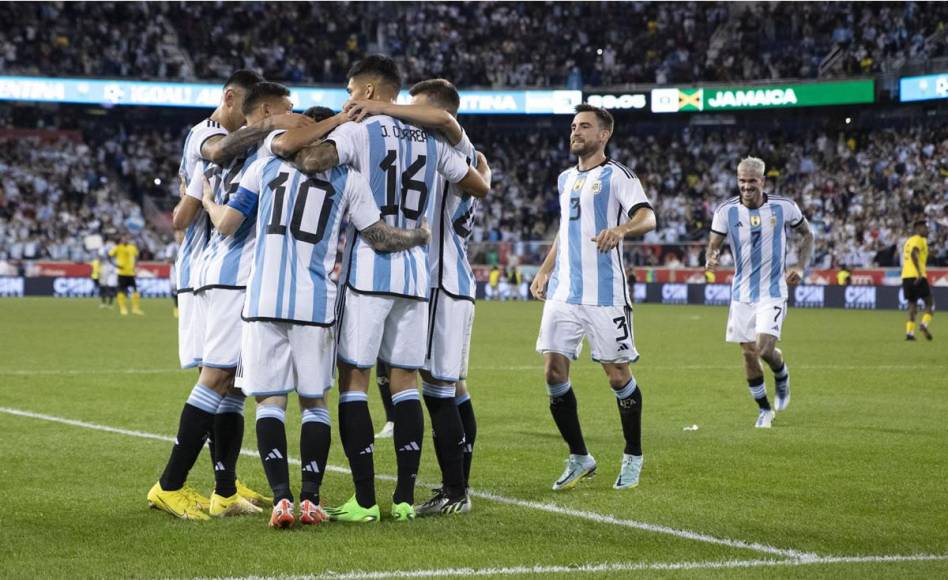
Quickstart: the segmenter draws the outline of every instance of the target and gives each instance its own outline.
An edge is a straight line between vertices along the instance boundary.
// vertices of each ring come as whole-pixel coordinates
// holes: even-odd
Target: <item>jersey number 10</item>
[[[311,177],[299,183],[294,199],[292,216],[289,226],[290,233],[296,240],[315,245],[323,239],[331,212],[335,191],[329,182],[316,178]],[[266,234],[286,235],[287,226],[283,224],[283,218],[286,193],[286,183],[290,173],[282,172],[268,184],[267,188],[273,191],[274,198],[272,216],[266,230]],[[303,220],[307,215],[307,204],[310,193],[313,189],[324,191],[323,204],[319,209],[316,232],[309,232],[302,229]],[[311,213],[314,208],[308,208]],[[315,221],[307,219],[309,223]]]

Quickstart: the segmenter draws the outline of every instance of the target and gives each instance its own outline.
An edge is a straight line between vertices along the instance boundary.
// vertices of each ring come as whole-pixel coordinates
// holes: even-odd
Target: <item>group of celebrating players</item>
[[[160,478],[148,493],[149,505],[185,519],[258,513],[272,505],[269,526],[314,525],[324,521],[373,522],[382,519],[375,488],[373,428],[367,401],[371,369],[381,360],[390,393],[397,477],[390,513],[396,521],[470,511],[469,476],[477,424],[465,382],[477,284],[465,250],[478,200],[490,192],[491,170],[455,118],[461,102],[455,86],[443,79],[426,80],[411,87],[412,104],[396,105],[402,79],[392,59],[371,55],[355,64],[348,75],[349,100],[339,114],[319,106],[295,115],[288,88],[242,69],[226,80],[220,107],[188,133],[180,166],[181,199],[174,212],[174,227],[184,232],[175,267],[179,304],[179,353],[182,367],[199,369],[198,380],[184,405],[171,455]],[[543,355],[551,415],[571,454],[553,490],[569,489],[596,472],[597,463],[584,441],[569,371],[586,337],[616,399],[625,445],[614,488],[637,487],[643,465],[641,434],[642,392],[628,366],[639,358],[633,338],[631,301],[623,264],[622,239],[643,235],[656,227],[656,216],[634,172],[604,154],[615,125],[608,111],[585,104],[576,107],[569,142],[578,164],[560,174],[557,186],[562,215],[557,238],[531,284],[532,295],[545,302],[536,350]],[[741,344],[749,388],[760,407],[756,427],[769,428],[774,417],[764,386],[763,359],[774,373],[777,412],[790,404],[789,373],[777,343],[786,313],[787,285],[801,281],[802,270],[785,265],[788,229],[803,232],[798,264],[808,263],[814,241],[805,217],[792,200],[764,193],[764,162],[751,156],[737,167],[740,194],[716,209],[708,251],[708,269],[716,268],[723,239],[729,238],[736,268],[726,340]],[[338,433],[352,473],[355,494],[340,507],[322,507],[319,494],[332,437],[326,398],[338,371]],[[251,490],[237,479],[236,466],[243,438],[245,397],[256,398],[256,444],[273,497]],[[414,490],[424,436],[423,399],[429,413],[442,483],[430,499],[415,506]],[[302,418],[300,445],[301,482],[298,509],[290,485],[285,419],[289,393],[297,392]],[[187,484],[187,475],[209,439],[216,485],[209,499]],[[336,282],[337,249],[341,235],[346,242]]]

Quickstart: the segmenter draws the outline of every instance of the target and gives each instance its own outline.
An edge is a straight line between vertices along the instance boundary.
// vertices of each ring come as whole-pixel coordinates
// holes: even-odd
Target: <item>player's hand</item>
[[[616,232],[614,228],[603,229],[596,237],[590,239],[596,243],[598,251],[604,253],[616,248],[619,243],[623,238],[622,234]]]
[[[713,251],[708,253],[705,267],[706,271],[714,272],[717,268],[719,264],[719,251]]]
[[[213,189],[206,175],[202,175],[203,184],[202,201],[205,206],[212,204],[215,202]]]
[[[802,271],[798,268],[790,268],[787,273],[785,278],[788,285],[796,285],[802,282],[803,278]]]
[[[925,278],[920,276],[916,278],[914,284],[916,286],[920,286]]]
[[[530,288],[531,294],[537,299],[542,301],[546,299],[546,292],[549,280],[549,274],[538,271],[536,275],[531,283]]]
[[[430,243],[431,235],[430,227],[426,217],[422,217],[417,229],[424,233],[425,238],[422,245]]]
[[[348,119],[355,122],[360,122],[369,116],[382,114],[385,107],[385,103],[373,100],[355,100],[346,102],[343,111],[348,114]]]
[[[285,114],[268,117],[267,119],[272,130],[280,129],[287,130],[311,126],[316,124],[314,120],[304,115],[290,112]]]

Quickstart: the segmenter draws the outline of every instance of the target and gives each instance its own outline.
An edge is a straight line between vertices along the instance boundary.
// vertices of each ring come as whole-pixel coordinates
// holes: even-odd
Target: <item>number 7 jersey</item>
[[[359,231],[379,221],[379,211],[372,199],[366,179],[356,170],[342,166],[311,176],[304,175],[289,163],[278,157],[257,159],[244,173],[237,193],[227,204],[247,216],[256,215],[256,246],[242,315],[245,320],[281,321],[307,325],[330,326],[335,322],[337,285],[330,277],[336,262],[339,234],[343,216],[348,213],[350,223]]]
[[[360,123],[348,122],[338,127],[327,139],[335,144],[340,164],[351,166],[366,176],[373,197],[382,217],[390,226],[408,229],[417,228],[423,217],[432,222],[438,186],[436,178],[439,173],[451,184],[461,181],[469,170],[465,157],[431,132],[383,115],[376,115]],[[363,293],[403,296],[426,301],[429,290],[427,247],[422,246],[395,253],[378,253],[358,235],[348,235],[342,279],[352,288]]]

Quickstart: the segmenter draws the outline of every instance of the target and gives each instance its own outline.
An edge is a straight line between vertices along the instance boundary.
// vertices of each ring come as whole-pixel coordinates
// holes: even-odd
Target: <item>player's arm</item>
[[[629,221],[614,227],[601,230],[599,234],[591,239],[596,243],[598,251],[605,253],[617,247],[620,241],[626,237],[637,237],[655,229],[657,224],[654,212],[647,204],[642,204],[639,208],[634,208]]]
[[[187,187],[188,185],[183,176],[179,174],[179,191],[180,199],[173,210],[172,217],[172,222],[174,230],[184,231],[189,227],[201,206],[200,200],[187,195]]]
[[[322,139],[340,125],[348,120],[348,116],[341,112],[325,120],[305,126],[291,129],[273,139],[271,146],[272,153],[283,158],[290,158],[300,150]]]
[[[260,143],[271,131],[279,129],[290,129],[312,125],[314,121],[306,116],[294,113],[286,113],[286,114],[268,117],[226,135],[216,135],[209,138],[202,144],[200,153],[202,157],[221,166],[225,165],[238,155],[247,150],[250,146]]]
[[[348,116],[348,120],[360,122],[369,116],[381,114],[397,118],[417,126],[441,132],[452,146],[457,145],[463,137],[463,130],[454,116],[442,109],[430,106],[406,104],[402,105],[374,100],[356,100],[346,104],[344,111]]]
[[[921,274],[922,270],[920,266],[919,255],[920,257],[920,249],[916,246],[911,250],[910,258],[915,268],[918,275],[915,280],[915,285],[920,285],[923,278]]]
[[[417,229],[403,229],[390,226],[381,219],[360,231],[360,235],[378,252],[395,252],[405,250],[417,246],[429,244],[431,233],[426,221],[422,221]]]
[[[214,193],[210,183],[206,176],[202,176],[203,182],[203,191],[202,204],[210,219],[215,228],[225,237],[233,234],[241,226],[245,219],[244,214],[237,210],[227,205],[221,205],[217,203],[214,198]]]
[[[459,152],[440,140],[437,144],[437,170],[450,183],[456,184],[463,193],[480,198],[485,197],[489,191],[491,175],[489,166],[482,155],[478,157],[479,168],[472,168],[465,157]],[[479,166],[483,160],[483,167]]]
[[[802,238],[798,252],[799,258],[798,262],[795,266],[788,268],[786,276],[786,282],[791,285],[799,284],[803,279],[803,270],[809,263],[813,254],[815,239],[809,224],[807,220],[804,218],[794,229],[802,233]]]
[[[726,236],[712,230],[710,234],[708,245],[706,251],[706,263],[705,267],[706,271],[715,271],[719,264],[719,259],[722,246]]]
[[[334,143],[327,141],[305,147],[297,152],[292,158],[291,163],[301,171],[307,174],[318,173],[332,168],[340,164],[339,156]]]
[[[546,296],[546,291],[550,275],[555,264],[558,247],[558,234],[557,234],[546,257],[537,272],[531,284],[530,289],[532,295],[539,300],[545,300]]]

